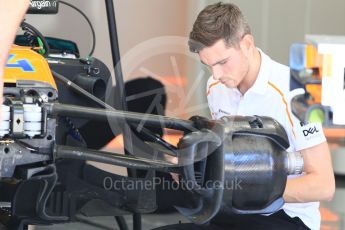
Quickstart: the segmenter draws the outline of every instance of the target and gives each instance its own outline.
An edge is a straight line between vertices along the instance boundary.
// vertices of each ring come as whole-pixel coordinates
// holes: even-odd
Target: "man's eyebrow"
[[[209,67],[214,66],[230,58],[231,57],[227,57],[223,59],[218,61],[213,64],[209,65],[211,66]],[[200,60],[202,64],[207,65],[205,66],[210,66],[208,65],[201,60]]]

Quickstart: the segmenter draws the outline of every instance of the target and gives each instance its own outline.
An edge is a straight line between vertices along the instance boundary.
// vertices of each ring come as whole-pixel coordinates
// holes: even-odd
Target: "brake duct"
[[[245,214],[261,214],[274,212],[281,208],[285,202],[282,197],[288,175],[303,173],[303,158],[299,152],[288,153],[284,150],[289,147],[286,134],[281,125],[271,118],[265,117],[246,117],[234,116],[232,117],[223,117],[221,121],[202,121],[204,129],[188,134],[180,141],[179,146],[182,150],[179,159],[184,160],[183,177],[187,183],[195,182],[192,190],[195,200],[189,203],[184,207],[176,207],[181,213],[195,223],[202,224],[207,222],[219,212]],[[219,146],[215,141],[196,146],[191,145],[202,133],[209,132],[209,128],[216,130],[222,142]]]

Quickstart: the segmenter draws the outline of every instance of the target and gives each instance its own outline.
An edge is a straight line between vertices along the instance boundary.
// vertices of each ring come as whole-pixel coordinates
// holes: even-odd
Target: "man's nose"
[[[220,68],[213,67],[212,70],[212,72],[214,80],[219,80],[222,76],[223,73],[222,72],[220,69]]]

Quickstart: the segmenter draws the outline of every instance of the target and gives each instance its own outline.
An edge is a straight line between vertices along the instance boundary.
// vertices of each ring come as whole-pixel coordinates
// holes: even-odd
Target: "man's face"
[[[230,47],[226,46],[225,42],[222,38],[213,45],[209,47],[204,48],[199,52],[199,56],[202,63],[208,66],[212,72],[213,78],[218,81],[219,81],[227,87],[230,88],[234,88],[238,87],[246,76],[249,70],[249,64],[248,59],[240,44],[238,48],[236,47]]]

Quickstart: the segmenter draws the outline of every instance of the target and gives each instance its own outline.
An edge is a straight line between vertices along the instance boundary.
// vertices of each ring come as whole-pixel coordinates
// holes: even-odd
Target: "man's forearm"
[[[284,193],[284,197],[285,201],[289,203],[296,202],[307,202],[329,200],[333,197],[335,190],[335,182],[333,169],[332,165],[331,156],[327,142],[320,143],[321,144],[308,148],[301,150],[303,156],[304,162],[304,168],[305,174],[299,177],[288,179]]]
[[[304,175],[300,177],[288,179],[284,193],[283,199],[284,197],[285,202],[290,203],[300,203],[318,201],[327,200],[325,201],[331,200],[334,192],[334,183],[332,180],[328,181],[322,181],[319,175],[307,174],[309,175]]]

